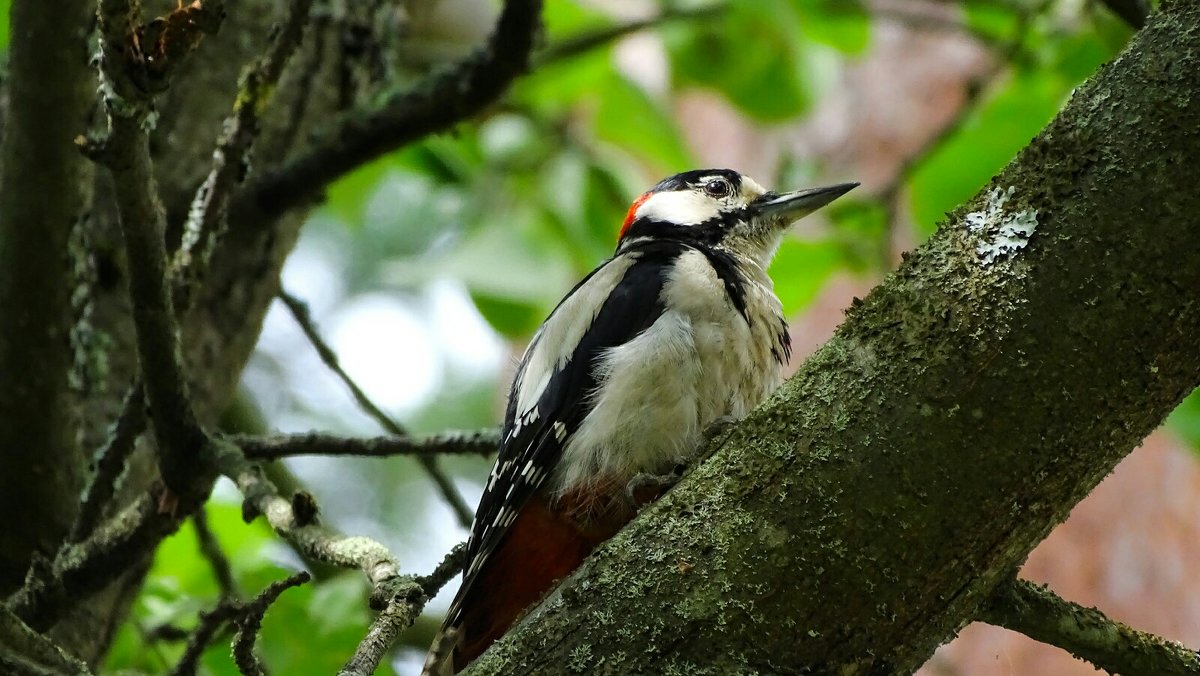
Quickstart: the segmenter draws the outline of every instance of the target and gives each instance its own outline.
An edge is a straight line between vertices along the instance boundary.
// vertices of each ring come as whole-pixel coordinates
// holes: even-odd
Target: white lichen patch
[[[1018,251],[1027,245],[1037,226],[1037,210],[1007,211],[1003,208],[1015,191],[1015,187],[1010,187],[1006,190],[993,189],[983,210],[968,213],[964,219],[969,232],[981,238],[975,247],[982,265],[988,265]]]

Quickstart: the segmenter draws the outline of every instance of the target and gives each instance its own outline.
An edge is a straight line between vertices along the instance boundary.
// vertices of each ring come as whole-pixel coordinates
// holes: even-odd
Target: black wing
[[[499,546],[520,509],[554,472],[565,446],[591,408],[590,394],[597,385],[596,361],[607,349],[624,344],[652,325],[664,311],[660,295],[672,262],[685,248],[679,244],[653,242],[611,258],[583,279],[557,306],[535,336],[521,361],[509,398],[499,456],[486,485],[475,518],[467,549],[467,561],[463,583],[447,615],[447,627],[458,624],[463,600],[490,554]],[[560,343],[572,342],[570,327],[590,322],[574,350]],[[525,401],[521,401],[522,388],[528,388]]]

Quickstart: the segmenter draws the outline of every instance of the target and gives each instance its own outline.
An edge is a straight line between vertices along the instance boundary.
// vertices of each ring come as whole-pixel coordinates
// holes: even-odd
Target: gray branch
[[[285,435],[259,436],[230,436],[230,441],[241,447],[249,460],[273,460],[302,455],[385,457],[405,455],[490,455],[497,451],[500,439],[497,428],[466,432],[445,432],[428,437],[416,438],[405,436],[385,436],[366,438],[356,438],[318,432]]]
[[[15,676],[44,676],[48,674],[63,674],[68,673],[80,676],[86,676],[91,673],[87,666],[79,659],[67,654],[48,637],[31,629],[6,608],[0,608],[0,671]]]
[[[226,121],[224,131],[213,154],[213,168],[195,195],[183,232],[183,239],[173,261],[176,296],[185,299],[188,291],[201,281],[207,268],[214,241],[220,237],[226,225],[226,216],[233,191],[241,184],[249,169],[250,153],[260,130],[260,117],[267,108],[276,90],[286,65],[300,44],[312,5],[312,0],[298,0],[288,3],[285,17],[278,27],[265,54],[245,68],[241,76],[233,113]]]
[[[394,595],[376,618],[351,657],[339,672],[339,676],[372,676],[401,633],[413,625],[428,599],[437,594],[439,590],[464,568],[466,543],[455,546],[430,575],[414,579],[404,595]]]
[[[1102,0],[1102,4],[1106,5],[1110,10],[1133,28],[1138,29],[1143,28],[1150,12],[1150,6],[1147,0]]]
[[[1023,580],[1015,579],[1001,583],[991,600],[980,612],[978,620],[1024,634],[1036,640],[1059,647],[1107,672],[1133,675],[1188,676],[1200,673],[1200,653],[1156,636],[1132,629],[1110,619],[1094,608],[1086,608],[1060,598],[1048,589]]]
[[[268,215],[276,215],[311,201],[330,183],[358,166],[426,135],[445,130],[479,112],[499,98],[514,79],[526,72],[540,22],[541,0],[506,0],[494,31],[486,46],[452,68],[439,72],[413,90],[393,94],[383,104],[349,111],[304,154],[252,186],[245,208],[257,209]]]
[[[341,366],[336,353],[322,337],[305,302],[284,290],[280,290],[279,297],[307,338],[317,351],[323,363],[340,379],[350,392],[356,404],[384,430],[398,437],[407,436],[406,429],[375,404]],[[473,518],[473,512],[449,477],[439,465],[435,456],[429,453],[419,453],[416,457],[423,469],[434,483],[462,526],[469,529]]]
[[[110,128],[97,157],[111,172],[129,269],[129,294],[132,301],[140,368],[158,447],[160,473],[165,484],[176,497],[199,487],[207,494],[208,486],[200,487],[193,479],[208,440],[193,411],[184,374],[177,322],[170,288],[164,239],[166,228],[165,215],[159,200],[150,153],[148,132],[154,101],[146,86],[166,77],[169,64],[152,62],[153,46],[134,47],[135,35],[142,29],[140,13],[130,0],[101,0],[98,14],[101,37],[100,70]],[[193,37],[163,32],[161,40],[187,40]],[[174,510],[174,497],[167,493],[163,509]],[[161,59],[167,59],[165,46]]]
[[[137,440],[146,427],[146,413],[142,385],[140,380],[130,385],[122,402],[122,409],[109,431],[109,435],[104,444],[97,451],[92,463],[92,473],[87,483],[75,521],[67,538],[67,542],[79,542],[92,532],[103,517],[116,491],[117,480],[126,467],[126,461],[135,448]]]
[[[247,676],[265,676],[265,670],[253,649],[265,614],[270,605],[286,590],[308,582],[311,578],[307,572],[301,572],[271,584],[255,598],[244,605],[244,612],[236,621],[238,628],[233,641],[232,650],[234,661],[241,673]]]

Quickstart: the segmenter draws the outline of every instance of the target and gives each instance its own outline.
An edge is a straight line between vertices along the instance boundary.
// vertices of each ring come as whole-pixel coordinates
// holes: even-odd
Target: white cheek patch
[[[748,176],[742,175],[741,193],[743,198],[747,203],[753,201],[767,192],[761,185]]]
[[[636,217],[682,225],[697,225],[720,215],[720,206],[716,201],[693,190],[683,190],[670,192],[655,193],[645,200],[637,210]]]

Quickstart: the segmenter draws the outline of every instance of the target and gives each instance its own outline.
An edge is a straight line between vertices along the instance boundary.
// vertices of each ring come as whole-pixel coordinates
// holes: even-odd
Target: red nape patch
[[[627,231],[635,219],[638,208],[649,199],[653,192],[646,192],[637,198],[630,207],[618,235],[618,241],[624,238]]]

